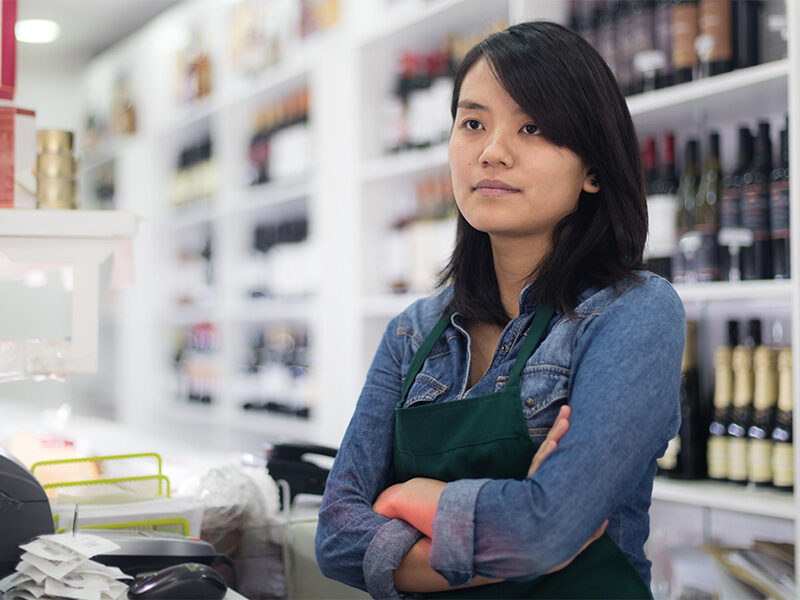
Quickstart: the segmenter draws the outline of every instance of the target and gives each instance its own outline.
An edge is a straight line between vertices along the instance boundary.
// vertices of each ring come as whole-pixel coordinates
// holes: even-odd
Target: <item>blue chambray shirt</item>
[[[531,580],[576,554],[607,517],[607,533],[649,585],[651,564],[642,550],[649,533],[649,510],[656,463],[680,425],[679,391],[681,363],[685,334],[685,313],[678,295],[665,279],[641,270],[640,281],[623,281],[615,287],[582,289],[573,318],[557,313],[549,323],[545,338],[526,364],[521,381],[522,411],[533,441],[542,442],[563,403],[572,406],[570,428],[557,448],[532,476],[519,480],[464,479],[446,484],[434,518],[430,565],[453,585],[469,583],[475,575],[511,580]],[[389,323],[370,368],[355,411],[330,474],[320,510],[316,541],[317,561],[324,575],[366,591],[376,598],[397,598],[392,573],[422,534],[406,522],[374,513],[371,506],[390,481],[393,447],[394,408],[401,395],[403,379],[413,356],[449,301],[453,290],[448,288],[414,303]],[[487,373],[468,391],[470,343],[461,315],[457,315],[436,343],[410,389],[406,404],[440,402],[492,393],[503,389],[534,312],[530,284],[519,294],[520,315],[506,325]]]

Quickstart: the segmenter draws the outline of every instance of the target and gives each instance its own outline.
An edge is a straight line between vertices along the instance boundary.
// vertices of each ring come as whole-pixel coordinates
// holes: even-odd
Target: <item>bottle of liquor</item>
[[[728,427],[728,479],[733,482],[746,485],[748,472],[747,465],[747,430],[750,424],[753,393],[753,343],[760,345],[760,332],[757,332],[750,321],[748,339],[745,344],[736,346],[733,351],[732,358],[734,388],[731,421]],[[755,340],[755,333],[759,334],[757,342]]]
[[[773,276],[777,279],[788,279],[790,275],[789,220],[789,173],[788,140],[788,121],[787,128],[782,130],[780,134],[780,150],[778,166],[771,172],[770,193],[770,213],[773,262]]]
[[[676,215],[676,235],[679,242],[682,237],[693,230],[695,215],[695,202],[700,180],[700,168],[698,162],[698,142],[692,139],[687,142],[682,171],[678,189],[678,198],[679,206]],[[676,251],[672,269],[674,281],[680,283],[686,282],[689,270],[694,268],[694,264],[688,264],[682,250]]]
[[[621,89],[624,95],[629,95],[632,93],[633,59],[632,44],[633,38],[633,17],[632,4],[630,0],[621,0],[616,3],[616,22],[617,50],[617,78]]]
[[[703,56],[708,75],[716,75],[730,71],[733,67],[733,11],[732,0],[700,0],[698,22],[700,36],[707,36],[703,41],[707,43],[708,52]]]
[[[709,151],[700,181],[696,204],[694,229],[702,235],[702,244],[697,254],[696,268],[698,281],[710,281],[719,280],[720,276],[719,246],[717,240],[719,229],[719,200],[721,189],[721,173],[719,144],[720,140],[718,132],[712,132],[710,136],[710,144]]]
[[[728,321],[728,340],[727,345],[719,346],[714,354],[715,376],[715,384],[713,406],[713,413],[709,430],[709,438],[707,448],[707,465],[709,478],[717,480],[728,480],[728,446],[727,429],[730,423],[730,415],[733,390],[732,349],[738,345],[738,321]]]
[[[760,47],[760,25],[761,2],[756,0],[735,0],[733,8],[735,68],[739,69],[757,65],[760,61],[759,51]]]
[[[697,322],[687,320],[686,339],[682,361],[680,394],[681,412],[681,423],[678,435],[680,439],[677,469],[671,474],[675,477],[683,479],[700,479],[706,477],[706,461],[705,454],[708,430],[707,411],[700,394],[697,352]]]
[[[698,0],[678,0],[672,6],[672,44],[673,84],[691,81],[698,66],[698,58],[695,48],[695,41],[698,35]]]
[[[656,89],[672,85],[673,72],[672,59],[672,0],[657,0],[654,9],[655,31],[654,37],[655,45],[655,49],[661,53],[664,59],[664,66],[657,72],[655,80]]]
[[[632,16],[630,51],[632,67],[631,74],[631,83],[629,89],[630,94],[642,93],[645,89],[645,75],[637,65],[637,56],[645,52],[652,52],[655,47],[655,7],[653,2],[649,0],[634,0],[631,6]]]
[[[779,386],[777,407],[775,421],[775,426],[772,432],[773,447],[772,462],[773,485],[777,488],[785,490],[792,490],[794,479],[794,467],[792,409],[793,404],[792,395],[792,348],[781,348],[778,354]]]
[[[744,175],[741,204],[742,225],[753,232],[753,245],[742,249],[742,278],[746,280],[759,279],[768,279],[772,277],[772,266],[769,205],[770,197],[770,176],[772,169],[772,147],[770,137],[770,124],[766,121],[760,121],[753,160]]]
[[[774,350],[767,346],[760,346],[755,349],[753,358],[754,378],[753,410],[751,424],[748,429],[748,480],[759,486],[768,486],[772,484],[772,445],[771,434],[773,429],[775,406],[777,401],[776,358]]]
[[[742,226],[741,213],[741,199],[744,174],[752,161],[754,144],[752,133],[748,127],[743,126],[739,127],[738,145],[738,159],[735,169],[723,177],[720,204],[720,228],[737,228]],[[728,247],[724,246],[720,250],[721,274],[722,280],[728,280],[731,266],[731,255]],[[741,265],[735,265],[738,269]]]
[[[660,275],[668,280],[672,279],[671,262],[677,251],[677,245],[675,225],[675,216],[677,208],[677,196],[678,180],[675,172],[674,149],[674,135],[668,132],[664,137],[660,167],[655,157],[655,140],[650,139],[646,142],[643,160],[645,164],[645,187],[649,219],[647,247],[647,269]],[[650,160],[654,163],[650,172]]]

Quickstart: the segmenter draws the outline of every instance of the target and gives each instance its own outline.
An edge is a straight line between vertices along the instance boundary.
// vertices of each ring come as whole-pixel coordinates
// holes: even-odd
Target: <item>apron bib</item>
[[[403,407],[411,386],[433,346],[449,324],[450,315],[442,316],[414,356],[405,377],[402,396],[395,410],[394,465],[395,481],[403,482],[415,477],[425,477],[447,482],[466,478],[525,479],[537,446],[530,437],[521,406],[520,377],[525,364],[539,344],[554,309],[543,305],[536,313],[504,389],[491,394],[420,406]],[[582,552],[565,569],[525,582],[503,582],[472,588],[424,594],[425,598],[529,598],[534,599],[579,598],[652,599],[649,588],[621,550],[605,533],[604,534]]]

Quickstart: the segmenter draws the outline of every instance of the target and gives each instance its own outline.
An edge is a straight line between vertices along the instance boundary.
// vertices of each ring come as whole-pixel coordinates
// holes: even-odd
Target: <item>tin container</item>
[[[73,132],[64,130],[39,130],[37,133],[37,154],[72,154],[73,150]]]
[[[46,206],[51,208],[66,209],[74,209],[77,190],[77,181],[73,178],[39,177],[37,180],[37,198],[40,206]]]
[[[66,154],[40,154],[37,156],[36,173],[36,177],[55,178],[62,178],[71,179],[75,178],[77,170],[77,162],[73,155]]]

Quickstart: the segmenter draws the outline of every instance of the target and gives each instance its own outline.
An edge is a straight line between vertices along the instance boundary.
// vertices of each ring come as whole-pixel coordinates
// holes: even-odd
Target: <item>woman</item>
[[[465,56],[454,81],[449,159],[459,218],[456,245],[438,293],[413,304],[387,326],[327,484],[317,528],[316,557],[324,574],[383,598],[411,592],[458,597],[649,597],[650,564],[643,551],[649,528],[648,512],[657,459],[678,430],[680,369],[685,323],[682,304],[668,282],[641,269],[647,217],[637,137],[624,98],[603,59],[581,37],[556,23],[532,22],[515,25],[480,42]]]

